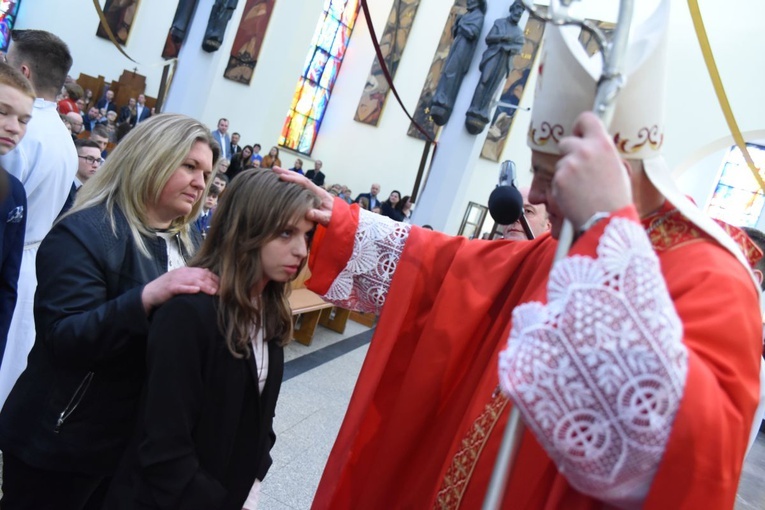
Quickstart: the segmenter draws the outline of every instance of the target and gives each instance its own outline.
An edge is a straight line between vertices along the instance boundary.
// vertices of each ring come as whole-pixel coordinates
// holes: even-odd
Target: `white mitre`
[[[609,129],[619,153],[626,159],[642,160],[646,174],[655,187],[687,218],[729,251],[751,272],[748,262],[738,246],[718,224],[707,216],[679,190],[661,153],[664,137],[664,111],[667,41],[670,4],[669,0],[661,0],[655,11],[643,22],[632,27],[624,68],[626,81],[617,98],[613,118]],[[574,26],[558,27],[548,23],[545,30],[543,46],[527,143],[532,150],[556,155],[560,153],[558,144],[563,137],[570,135],[575,120],[581,112],[593,109],[598,81],[602,71],[602,60],[600,52],[590,57],[578,40],[581,29]]]

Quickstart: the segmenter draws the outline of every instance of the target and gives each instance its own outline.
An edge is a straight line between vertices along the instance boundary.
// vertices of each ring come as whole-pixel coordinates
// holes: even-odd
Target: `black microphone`
[[[523,199],[521,193],[515,186],[515,164],[511,161],[506,161],[502,163],[500,171],[499,184],[492,192],[489,198],[488,205],[490,213],[495,222],[504,225],[510,225],[519,220],[523,212]]]

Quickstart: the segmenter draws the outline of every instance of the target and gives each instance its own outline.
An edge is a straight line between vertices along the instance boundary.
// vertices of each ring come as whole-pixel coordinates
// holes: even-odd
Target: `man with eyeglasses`
[[[68,198],[62,209],[60,214],[63,214],[73,206],[78,189],[97,172],[104,161],[101,155],[101,150],[99,144],[94,141],[86,139],[79,139],[74,143],[78,156],[78,167],[76,175],[72,184]]]

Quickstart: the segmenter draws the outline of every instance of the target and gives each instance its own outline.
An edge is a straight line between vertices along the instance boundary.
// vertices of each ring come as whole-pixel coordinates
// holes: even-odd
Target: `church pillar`
[[[430,224],[437,230],[456,235],[465,210],[455,208],[455,204],[462,204],[475,171],[477,162],[488,131],[488,127],[481,133],[475,136],[468,133],[465,127],[465,114],[470,106],[473,94],[480,77],[479,65],[482,54],[487,47],[485,38],[496,19],[507,16],[513,0],[488,0],[486,14],[480,39],[470,67],[455,101],[455,106],[449,122],[442,128],[438,141],[438,146],[426,184],[416,203],[413,221],[416,225]],[[492,189],[487,189],[484,204],[488,203],[488,197]],[[496,165],[498,177],[500,164]]]
[[[179,54],[177,66],[168,95],[163,106],[163,112],[181,113],[203,121],[209,93],[214,90],[214,83],[222,78],[223,71],[229,58],[232,39],[231,34],[236,32],[242,9],[241,4],[226,28],[226,37],[223,44],[219,50],[209,53],[202,49],[202,43],[215,0],[199,0],[186,37]]]

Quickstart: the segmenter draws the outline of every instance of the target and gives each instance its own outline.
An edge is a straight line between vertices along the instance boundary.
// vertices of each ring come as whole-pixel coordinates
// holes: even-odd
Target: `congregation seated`
[[[89,109],[87,114],[83,116],[83,127],[85,131],[90,132],[98,125],[103,123],[101,115],[99,109],[94,106]]]
[[[270,149],[269,154],[264,157],[261,164],[261,167],[266,168],[271,168],[275,166],[281,167],[281,161],[279,157],[279,152],[278,148],[274,146]]]
[[[395,190],[390,193],[388,200],[382,203],[381,208],[381,214],[390,218],[396,221],[403,221],[405,217],[401,211],[397,209],[397,205],[400,201],[400,192]]]

